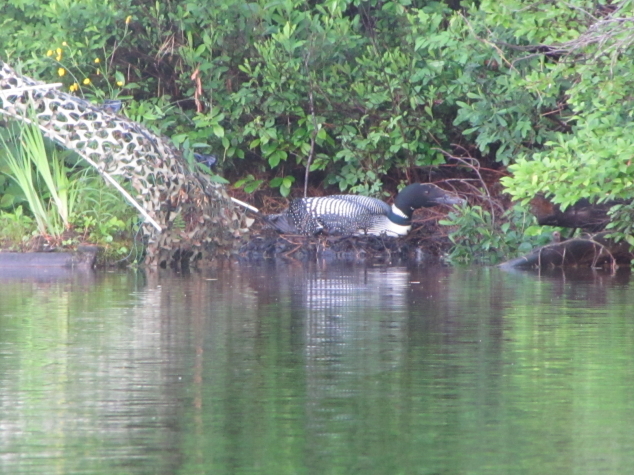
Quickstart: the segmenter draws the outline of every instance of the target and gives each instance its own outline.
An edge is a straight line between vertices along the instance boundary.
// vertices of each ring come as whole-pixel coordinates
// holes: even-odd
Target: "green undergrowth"
[[[445,258],[450,262],[457,264],[470,264],[474,263],[489,264],[496,264],[529,252],[536,247],[545,245],[552,241],[553,235],[553,227],[538,226],[535,218],[520,205],[516,205],[504,211],[499,210],[497,215],[489,209],[480,205],[462,207],[449,213],[446,218],[438,222],[442,225],[451,227],[449,238],[454,246]]]
[[[28,125],[6,128],[0,132],[0,213],[0,246],[6,249],[27,250],[74,249],[83,244],[92,244],[102,248],[101,259],[103,263],[125,262],[129,263],[137,261],[142,251],[134,242],[138,229],[136,213],[113,188],[108,186],[95,170],[85,164],[80,157],[73,153],[61,150],[43,138],[39,128]]]

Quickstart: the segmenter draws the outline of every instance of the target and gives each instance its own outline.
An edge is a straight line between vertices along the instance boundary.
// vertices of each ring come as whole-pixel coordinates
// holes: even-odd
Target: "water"
[[[52,272],[0,274],[0,473],[13,474],[485,474],[625,474],[634,466],[634,291],[629,272],[510,273],[490,268],[466,269],[299,265],[230,266],[184,276],[168,273],[76,273]]]

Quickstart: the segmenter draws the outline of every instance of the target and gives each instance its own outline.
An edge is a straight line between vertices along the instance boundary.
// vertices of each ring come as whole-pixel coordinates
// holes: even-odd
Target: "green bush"
[[[520,206],[514,206],[496,218],[494,214],[480,206],[465,207],[457,211],[450,212],[446,219],[440,221],[441,225],[450,226],[454,229],[448,235],[454,246],[446,258],[451,262],[467,264],[476,263],[496,264],[505,259],[527,253],[535,247],[545,245],[552,241],[552,231],[536,225],[536,220]]]

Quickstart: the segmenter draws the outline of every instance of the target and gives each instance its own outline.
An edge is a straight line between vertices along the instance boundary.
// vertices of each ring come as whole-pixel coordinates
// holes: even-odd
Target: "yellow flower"
[[[62,43],[63,46],[68,46],[67,42],[65,41],[63,42]]]
[[[65,75],[66,72],[64,68],[59,68],[57,72],[60,77]]]
[[[124,86],[124,82],[122,81],[117,81],[117,83],[116,84],[121,87]]]
[[[62,57],[62,55],[59,55],[55,57],[56,61],[59,61],[57,62],[61,61]]]
[[[83,80],[83,84],[85,85],[89,85],[91,82],[90,78],[86,78]]]
[[[69,88],[70,92],[73,92],[78,90],[79,89],[79,85],[77,83],[73,83]]]
[[[125,22],[126,25],[129,24],[132,18],[132,16],[130,15],[126,17]]]
[[[48,50],[46,54],[47,57],[49,57],[53,55],[53,51],[52,50]]]
[[[100,71],[99,67],[96,71],[96,74],[99,75],[100,75]]]
[[[100,62],[100,58],[95,58],[94,61],[94,63],[99,64]]]
[[[61,55],[63,50],[61,48],[57,48],[56,51],[58,55]]]

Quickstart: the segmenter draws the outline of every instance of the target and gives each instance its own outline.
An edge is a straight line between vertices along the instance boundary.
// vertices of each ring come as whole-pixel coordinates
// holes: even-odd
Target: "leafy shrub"
[[[543,246],[552,240],[552,233],[536,225],[535,218],[527,213],[521,206],[515,206],[506,211],[500,218],[495,219],[491,212],[478,205],[450,212],[446,219],[440,221],[441,225],[450,226],[454,228],[448,236],[455,246],[447,257],[449,261],[459,263],[471,263],[476,262],[494,264],[514,256],[527,253],[536,246]]]
[[[0,210],[0,242],[3,242],[11,247],[23,242],[31,237],[31,234],[34,228],[33,219],[29,216],[24,214],[22,206],[16,206],[12,212],[9,212]]]

